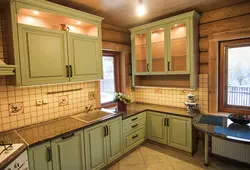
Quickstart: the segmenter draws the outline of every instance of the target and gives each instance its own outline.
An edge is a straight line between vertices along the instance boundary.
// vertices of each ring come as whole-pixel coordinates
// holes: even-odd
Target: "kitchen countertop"
[[[246,125],[241,125],[233,122],[225,115],[221,116],[208,114],[198,114],[193,120],[193,125],[199,130],[212,136],[214,136],[223,139],[235,142],[247,144],[250,144],[250,123]]]
[[[8,143],[24,143],[24,146],[17,151],[7,160],[1,163],[0,164],[0,169],[11,161],[24,151],[27,147],[31,147],[38,144],[51,140],[58,137],[93,125],[116,117],[122,116],[122,119],[125,119],[140,113],[147,110],[160,112],[163,113],[183,116],[193,118],[198,114],[191,114],[186,111],[186,109],[170,107],[152,104],[140,103],[133,103],[129,105],[126,113],[122,112],[116,112],[109,109],[101,109],[104,111],[113,113],[113,115],[106,118],[88,123],[77,119],[71,116],[66,117],[46,122],[44,122],[17,129],[9,132],[0,133],[0,139]]]

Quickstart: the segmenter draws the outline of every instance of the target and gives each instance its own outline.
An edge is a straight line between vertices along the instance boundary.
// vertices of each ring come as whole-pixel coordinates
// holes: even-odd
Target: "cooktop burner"
[[[0,141],[0,155],[4,153],[6,153],[13,149],[13,148],[12,144],[6,144],[2,141]]]

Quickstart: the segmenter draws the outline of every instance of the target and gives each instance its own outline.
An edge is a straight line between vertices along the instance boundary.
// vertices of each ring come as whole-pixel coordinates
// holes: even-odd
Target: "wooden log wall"
[[[208,56],[209,40],[208,38],[209,34],[210,34],[229,31],[234,30],[245,28],[250,28],[250,3],[248,0],[247,2],[236,4],[206,12],[202,13],[201,20],[200,18],[199,34],[200,38],[199,40],[200,62],[200,74],[208,74]]]

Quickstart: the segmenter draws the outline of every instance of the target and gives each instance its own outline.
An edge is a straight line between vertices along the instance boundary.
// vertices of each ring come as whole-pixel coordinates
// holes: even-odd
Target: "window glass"
[[[103,78],[100,82],[101,94],[101,101],[102,105],[104,103],[112,102],[114,98],[115,86],[114,62],[114,57],[107,56],[103,56]]]

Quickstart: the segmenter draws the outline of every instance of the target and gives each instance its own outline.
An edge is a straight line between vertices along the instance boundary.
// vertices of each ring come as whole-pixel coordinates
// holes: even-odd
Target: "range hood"
[[[0,76],[7,75],[15,75],[14,71],[16,67],[15,65],[7,65],[1,58],[0,61]]]

